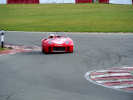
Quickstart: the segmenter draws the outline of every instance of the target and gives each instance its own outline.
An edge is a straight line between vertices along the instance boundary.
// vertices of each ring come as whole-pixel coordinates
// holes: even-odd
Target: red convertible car
[[[73,45],[73,40],[70,38],[66,36],[63,36],[52,34],[50,35],[48,36],[50,37],[42,39],[42,52],[47,54],[48,53],[52,53],[63,52],[72,53],[73,51],[74,43]]]

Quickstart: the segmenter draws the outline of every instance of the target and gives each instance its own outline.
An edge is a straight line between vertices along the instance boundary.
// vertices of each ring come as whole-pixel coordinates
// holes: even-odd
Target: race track
[[[19,53],[12,55],[8,55],[0,56],[0,100],[133,100],[133,93],[122,91],[118,91],[113,89],[100,86],[92,83],[86,80],[84,76],[86,72],[93,70],[97,70],[115,67],[128,66],[133,66],[133,35],[129,34],[125,35],[119,34],[115,35],[111,35],[100,34],[102,35],[94,34],[88,34],[84,33],[84,34],[75,33],[73,34],[68,34],[74,41],[75,45],[75,49],[73,54],[50,54],[46,55],[41,53],[41,51],[36,51],[23,53]],[[31,32],[6,32],[6,43],[9,44],[19,45],[34,46],[41,46],[41,39],[46,36],[46,34]]]

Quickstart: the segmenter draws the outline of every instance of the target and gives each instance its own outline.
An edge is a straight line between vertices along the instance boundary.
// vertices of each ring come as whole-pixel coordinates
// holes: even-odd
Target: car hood
[[[68,38],[54,38],[52,39],[48,39],[48,41],[53,43],[56,44],[62,44],[66,42],[67,41],[69,41],[70,43],[70,39]]]

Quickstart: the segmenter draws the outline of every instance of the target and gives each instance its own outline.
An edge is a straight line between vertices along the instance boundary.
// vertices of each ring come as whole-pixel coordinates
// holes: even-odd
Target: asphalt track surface
[[[0,56],[0,100],[133,100],[133,93],[123,92],[125,91],[119,91],[112,89],[103,87],[92,83],[88,81],[84,78],[85,73],[92,70],[96,70],[114,67],[119,67],[125,65],[129,66],[133,66],[133,35],[130,34],[124,35],[119,34],[115,35],[109,35],[101,34],[103,35],[94,34],[88,35],[90,34],[78,34],[67,34],[74,40],[75,46],[75,50],[73,54],[53,54],[45,55],[40,52],[42,51],[36,51],[25,53],[18,53],[14,55],[8,55]],[[6,43],[11,44],[17,45],[21,45],[34,46],[34,45],[41,46],[41,39],[47,35],[39,33],[15,32],[6,32]]]

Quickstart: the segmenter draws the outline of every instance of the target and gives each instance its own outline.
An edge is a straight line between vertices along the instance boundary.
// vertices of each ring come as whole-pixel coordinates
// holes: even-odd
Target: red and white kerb
[[[85,74],[85,78],[90,81],[96,84],[101,85],[105,87],[111,88],[119,90],[125,90],[123,91],[133,92],[133,67],[119,67],[117,68],[113,68],[102,70],[100,70],[88,72]]]
[[[14,54],[24,52],[28,52],[37,51],[41,51],[41,48],[37,46],[21,46],[9,45],[5,45],[6,48],[13,48],[11,49],[4,50],[0,52],[0,56],[6,55],[9,54]]]

